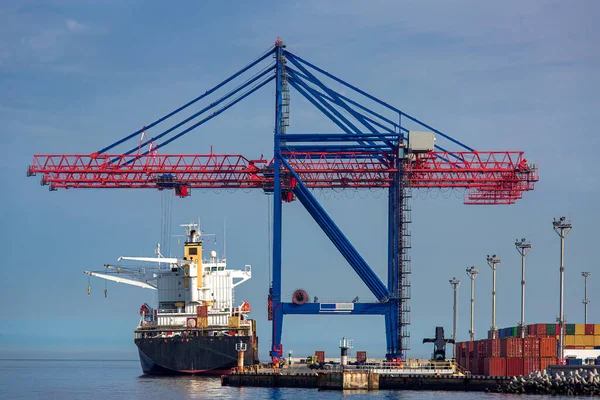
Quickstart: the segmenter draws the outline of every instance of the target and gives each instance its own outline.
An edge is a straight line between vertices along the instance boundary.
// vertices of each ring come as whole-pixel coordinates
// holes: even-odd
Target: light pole
[[[554,218],[553,223],[553,230],[561,237],[560,259],[560,293],[559,324],[560,331],[559,336],[559,358],[564,358],[564,313],[563,315],[564,307],[564,242],[565,238],[572,228],[571,222],[566,220],[564,216],[558,219]]]
[[[479,272],[474,266],[472,266],[466,269],[466,274],[470,277],[471,281],[471,322],[469,334],[470,334],[470,341],[474,341],[475,339],[474,319],[475,293],[475,279]]]
[[[460,283],[460,280],[457,280],[454,276],[453,279],[449,280],[449,282],[453,288],[454,294],[453,320],[453,334],[452,339],[454,339],[453,352],[453,359],[457,358],[456,357],[456,336],[457,314],[457,289]]]
[[[496,276],[497,264],[501,263],[501,259],[494,254],[493,256],[487,255],[487,261],[488,265],[492,268],[493,274],[493,279],[492,302],[492,324],[491,328],[492,332],[492,339],[496,339],[497,334],[496,317]]]
[[[516,239],[515,244],[517,250],[520,254],[522,259],[522,269],[521,292],[521,317],[520,328],[521,332],[520,334],[521,338],[525,338],[525,258],[527,254],[531,249],[531,243],[524,238],[520,239],[522,240]]]
[[[591,272],[582,272],[582,276],[584,277],[585,282],[584,297],[585,297],[583,301],[584,307],[585,324],[587,324],[588,320],[587,316],[588,316],[587,308],[590,301],[588,298],[587,291],[587,280],[588,278],[591,274]]]

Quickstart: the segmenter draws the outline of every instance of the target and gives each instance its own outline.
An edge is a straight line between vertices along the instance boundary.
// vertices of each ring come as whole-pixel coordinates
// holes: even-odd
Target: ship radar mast
[[[189,243],[201,243],[200,237],[201,235],[199,227],[199,224],[191,223],[189,224],[183,224],[179,225],[186,228],[186,235],[187,237],[186,242]]]

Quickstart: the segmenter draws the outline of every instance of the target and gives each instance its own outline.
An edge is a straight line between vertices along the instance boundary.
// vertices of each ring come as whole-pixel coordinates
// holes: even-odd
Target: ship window
[[[217,269],[217,267],[212,267],[212,271],[216,271]]]
[[[195,255],[199,254],[197,252],[198,249],[196,247],[193,247],[189,248],[189,255]]]

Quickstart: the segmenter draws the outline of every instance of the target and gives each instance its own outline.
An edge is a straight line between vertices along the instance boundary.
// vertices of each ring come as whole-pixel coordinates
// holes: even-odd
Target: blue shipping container
[[[568,360],[567,358],[568,364],[569,365],[582,365],[582,359],[569,358]]]

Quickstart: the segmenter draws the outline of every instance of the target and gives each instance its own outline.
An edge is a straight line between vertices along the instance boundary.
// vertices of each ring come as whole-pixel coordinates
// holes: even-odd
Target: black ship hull
[[[159,375],[174,375],[181,374],[204,375],[218,375],[230,372],[232,368],[237,367],[238,353],[236,349],[236,344],[241,342],[246,344],[247,350],[244,355],[244,366],[254,365],[259,362],[256,350],[257,346],[252,343],[252,336],[201,336],[181,337],[177,336],[169,338],[139,338],[135,340],[139,353],[141,366],[144,374]]]

